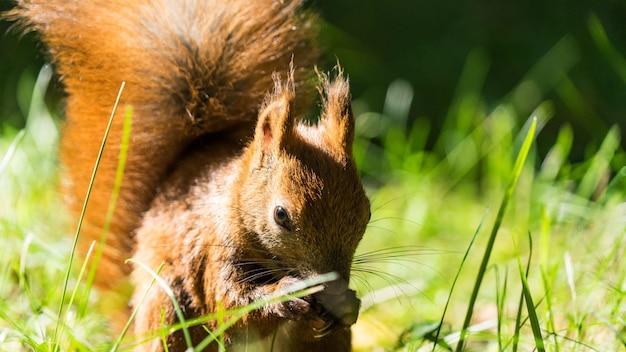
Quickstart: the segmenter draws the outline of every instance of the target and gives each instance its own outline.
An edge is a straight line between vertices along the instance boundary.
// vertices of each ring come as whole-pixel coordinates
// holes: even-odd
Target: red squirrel
[[[141,297],[152,281],[151,273],[125,260],[132,257],[159,273],[174,293],[187,319],[248,305],[299,281],[334,271],[339,279],[324,283],[321,291],[307,296],[270,304],[247,314],[223,335],[225,347],[236,349],[256,340],[281,351],[351,350],[350,326],[358,319],[359,300],[348,286],[352,259],[370,218],[370,208],[352,154],[354,127],[349,88],[340,68],[334,78],[318,73],[321,110],[318,123],[306,123],[302,117],[312,104],[310,82],[317,54],[315,14],[304,8],[301,0],[204,0],[20,0],[10,16],[26,29],[39,32],[67,92],[65,119],[60,149],[64,194],[71,213],[79,216],[108,117],[121,83],[126,82],[120,105],[133,106],[132,131],[121,191],[96,277],[96,285],[103,291],[119,292],[129,279],[135,289],[129,308],[112,319],[127,319],[131,307],[138,310],[132,329],[139,335],[179,322],[170,299],[158,285],[151,288],[142,302]],[[79,238],[79,251],[84,255],[91,244],[100,240],[116,174],[124,114],[118,111],[100,163]],[[190,328],[191,343],[198,344],[219,326],[216,321]],[[165,338],[169,351],[186,351],[187,341],[179,329]],[[157,339],[138,347],[147,350],[164,350],[164,343]],[[216,350],[219,346],[212,342],[207,350]]]

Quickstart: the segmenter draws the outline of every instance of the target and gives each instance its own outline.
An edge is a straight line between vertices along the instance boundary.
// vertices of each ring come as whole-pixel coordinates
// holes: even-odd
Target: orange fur
[[[249,314],[227,333],[229,347],[276,335],[278,346],[286,350],[350,349],[350,328],[358,313],[358,299],[348,287],[351,260],[369,218],[369,207],[351,154],[354,126],[348,85],[340,73],[333,82],[321,75],[322,114],[318,125],[306,125],[297,119],[311,99],[303,82],[317,57],[314,22],[298,1],[255,1],[147,0],[126,2],[111,0],[22,0],[10,15],[41,34],[68,93],[65,125],[60,153],[64,177],[64,192],[71,212],[79,214],[105,125],[121,81],[127,81],[121,104],[133,106],[133,127],[122,189],[95,283],[102,289],[114,290],[130,276],[132,268],[123,261],[133,256],[154,269],[164,262],[162,277],[171,285],[188,318],[215,312],[221,304],[226,310],[248,304],[291,283],[328,272],[337,272],[341,278],[324,286],[324,290],[312,296],[271,305]],[[115,177],[123,119],[117,115],[95,181],[79,243],[83,252],[101,233]],[[153,288],[140,308],[134,328],[138,334],[160,328],[162,307],[167,324],[177,322],[168,298],[158,288]],[[152,278],[139,267],[131,275],[139,296]],[[183,336],[177,332],[168,337],[169,350],[185,350]],[[208,336],[201,326],[191,330],[195,343]],[[290,72],[283,81],[272,72]],[[162,347],[156,342],[150,348],[156,350]],[[275,214],[280,206],[286,213]]]

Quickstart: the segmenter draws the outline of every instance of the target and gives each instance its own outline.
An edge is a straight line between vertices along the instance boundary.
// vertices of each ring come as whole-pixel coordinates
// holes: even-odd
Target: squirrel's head
[[[354,137],[354,118],[351,110],[348,84],[340,72],[333,81],[321,74],[320,92],[322,96],[322,112],[317,124],[307,124],[294,115],[295,86],[291,77],[284,82],[275,77],[275,91],[266,98],[259,115],[254,138],[247,151],[247,165],[240,181],[242,190],[237,206],[246,211],[239,219],[248,241],[252,242],[255,250],[252,254],[258,261],[257,276],[265,281],[289,277],[304,279],[331,272],[337,273],[340,279],[326,285],[316,301],[325,301],[323,310],[332,314],[345,326],[354,323],[358,309],[358,301],[348,286],[351,262],[370,218],[370,204],[360,180],[352,154],[352,145]],[[332,306],[332,295],[344,298],[338,300],[357,309],[348,318],[332,311],[348,309]]]

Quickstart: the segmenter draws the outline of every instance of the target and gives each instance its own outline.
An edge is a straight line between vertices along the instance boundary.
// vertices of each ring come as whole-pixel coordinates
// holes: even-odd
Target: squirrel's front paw
[[[274,307],[277,315],[283,318],[290,320],[300,320],[306,317],[310,314],[311,308],[310,303],[303,299],[299,298],[291,298],[290,300],[280,303],[275,304]],[[279,289],[283,289],[298,282],[298,279],[291,277],[283,277],[278,283]]]
[[[293,298],[287,301],[277,304],[277,313],[280,317],[291,320],[299,320],[309,315],[310,309],[310,304],[304,300],[299,298]]]
[[[316,303],[316,307],[321,317],[325,320],[333,320],[338,326],[348,327],[354,324],[358,317],[360,306],[360,301],[357,297],[355,291],[348,289],[339,293],[331,293],[323,291],[315,295]]]
[[[311,296],[303,298],[292,298],[287,301],[273,305],[273,309],[278,316],[290,320],[309,320],[314,328],[318,325],[326,328],[333,327],[348,327],[354,324],[358,317],[360,306],[360,301],[357,297],[355,291],[348,289],[346,282],[336,281],[325,285],[325,289]],[[277,284],[278,289],[283,289],[299,281],[292,277],[283,277]]]

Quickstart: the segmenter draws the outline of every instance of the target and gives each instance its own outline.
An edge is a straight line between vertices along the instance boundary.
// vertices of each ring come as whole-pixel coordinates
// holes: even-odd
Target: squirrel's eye
[[[274,219],[277,224],[284,228],[288,230],[291,230],[290,218],[287,212],[283,207],[279,206],[276,206],[274,210]]]

